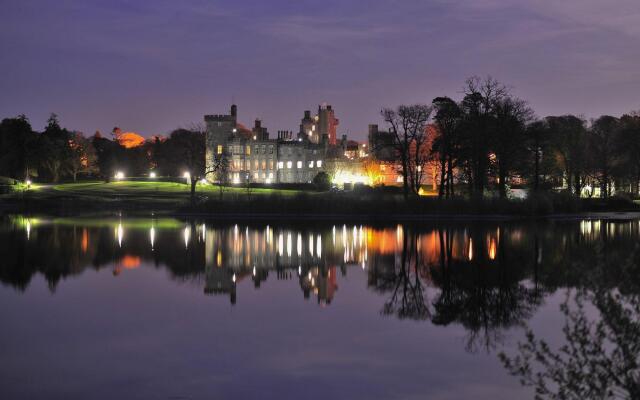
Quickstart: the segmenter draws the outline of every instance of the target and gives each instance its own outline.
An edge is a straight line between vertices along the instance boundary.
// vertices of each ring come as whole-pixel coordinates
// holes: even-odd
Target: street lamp
[[[118,171],[117,173],[116,171],[115,177],[117,180],[121,180],[124,179],[124,173],[122,171]]]
[[[154,172],[150,172],[149,176],[151,179],[155,179],[156,177],[156,173]]]

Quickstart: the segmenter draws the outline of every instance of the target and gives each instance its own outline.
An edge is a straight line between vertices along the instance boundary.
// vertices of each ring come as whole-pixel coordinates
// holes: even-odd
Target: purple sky
[[[465,77],[488,74],[513,87],[514,94],[529,101],[539,115],[574,113],[592,117],[607,113],[617,115],[640,107],[640,2],[636,0],[397,0],[377,1],[321,0],[217,1],[213,0],[97,1],[3,0],[0,9],[0,118],[25,113],[40,130],[50,112],[57,112],[64,126],[91,134],[97,129],[108,133],[113,126],[147,135],[164,134],[177,127],[201,121],[204,114],[226,112],[232,99],[238,103],[240,120],[248,125],[258,116],[272,133],[282,129],[296,130],[304,109],[315,109],[320,102],[332,103],[341,122],[339,131],[363,139],[368,123],[379,122],[380,107],[417,102],[429,103],[435,96],[448,95],[457,99]]]

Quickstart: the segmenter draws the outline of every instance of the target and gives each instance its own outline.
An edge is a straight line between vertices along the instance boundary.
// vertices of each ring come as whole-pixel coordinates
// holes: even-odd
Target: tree
[[[36,174],[37,170],[37,146],[38,136],[33,130],[26,116],[22,115],[14,118],[4,118],[0,124],[0,175],[11,177],[17,179],[25,179]]]
[[[474,77],[467,79],[464,89],[464,96],[461,106],[463,117],[460,131],[462,147],[461,157],[466,165],[468,184],[472,195],[483,197],[487,182],[489,166],[489,153],[495,141],[496,115],[496,106],[502,102],[509,95],[508,88],[490,76],[484,79]]]
[[[51,114],[44,131],[40,137],[39,150],[39,156],[42,167],[52,182],[57,183],[63,175],[70,171],[71,163],[73,156],[73,152],[70,145],[71,136],[70,132],[60,126],[56,114]]]
[[[525,158],[526,162],[522,166],[521,173],[529,178],[529,182],[534,192],[538,192],[545,181],[545,177],[551,172],[551,165],[555,164],[552,157],[551,146],[551,137],[548,125],[544,120],[536,120],[527,125],[525,133],[525,146],[529,156]]]
[[[170,133],[169,137],[163,144],[164,148],[169,150],[170,158],[174,168],[181,168],[183,171],[177,170],[172,171],[180,176],[185,172],[189,174],[190,180],[190,197],[192,204],[194,203],[197,182],[206,177],[205,164],[205,139],[206,133],[197,127],[191,129],[177,129]]]
[[[223,151],[222,154],[217,154],[213,155],[212,161],[212,165],[208,168],[207,173],[212,175],[217,183],[219,188],[219,196],[220,200],[222,200],[225,188],[229,185],[230,180],[229,178],[230,164],[228,156],[226,151]]]
[[[440,177],[439,190],[439,197],[450,197],[454,195],[453,180],[454,161],[457,155],[458,139],[458,132],[462,115],[460,108],[457,103],[448,97],[436,97],[432,103],[436,111],[434,118],[438,136],[434,139],[433,149],[438,155]]]
[[[619,134],[616,141],[616,152],[621,158],[621,168],[630,183],[630,191],[637,195],[640,191],[640,157],[638,156],[640,153],[640,112],[624,114],[620,119]]]
[[[586,132],[585,121],[581,118],[571,115],[565,115],[563,116],[551,116],[544,118],[552,135],[553,147],[558,159],[558,161],[563,170],[568,189],[573,192],[578,198],[585,183],[586,169]]]
[[[417,104],[408,106],[402,105],[395,110],[387,108],[381,111],[384,120],[389,126],[394,138],[393,146],[400,158],[401,164],[401,172],[403,179],[403,193],[405,200],[408,199],[410,187],[417,196],[421,181],[423,166],[428,160],[429,151],[425,149],[427,141],[427,125],[431,115],[432,106]]]
[[[70,144],[71,148],[70,169],[74,182],[77,182],[77,173],[84,172],[86,173],[94,171],[96,160],[96,153],[91,140],[87,139],[81,132],[73,132],[71,135]]]
[[[319,190],[325,191],[329,189],[331,185],[331,181],[329,176],[326,172],[322,171],[315,175],[312,182],[316,187]]]
[[[116,142],[108,139],[101,136],[100,132],[96,132],[91,141],[96,153],[96,161],[100,174],[107,183],[109,182],[114,173],[117,164],[118,156],[121,151],[120,145]]]
[[[524,157],[525,145],[525,132],[527,123],[533,118],[533,110],[527,105],[525,101],[507,96],[497,101],[494,106],[495,110],[495,125],[492,149],[496,159],[498,174],[499,197],[505,199],[507,195],[506,186],[509,179],[515,171],[518,163]]]
[[[592,122],[589,132],[589,153],[596,179],[600,185],[600,194],[602,198],[608,198],[611,194],[611,183],[612,173],[615,167],[618,163],[618,158],[616,152],[616,136],[618,135],[620,127],[620,120],[614,117],[605,115],[598,118]]]

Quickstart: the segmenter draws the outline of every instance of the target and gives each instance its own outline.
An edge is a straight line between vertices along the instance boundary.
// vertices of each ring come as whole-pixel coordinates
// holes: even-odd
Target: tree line
[[[393,137],[393,146],[403,179],[405,197],[410,193],[417,195],[427,168],[437,171],[438,195],[444,199],[458,195],[483,196],[490,190],[496,191],[501,198],[507,198],[509,187],[518,186],[526,187],[534,192],[562,188],[576,196],[594,196],[598,190],[603,199],[621,191],[636,196],[640,189],[640,112],[632,112],[619,117],[604,115],[588,121],[583,116],[563,115],[538,118],[527,102],[514,96],[507,86],[490,77],[483,79],[475,77],[466,80],[461,100],[457,101],[449,97],[437,97],[429,104],[402,105],[394,109],[386,108],[381,113]]]
[[[129,176],[148,176],[152,171],[159,176],[183,176],[183,172],[189,172],[194,181],[203,176],[205,159],[205,132],[197,127],[190,129],[176,129],[165,138],[155,137],[134,147],[127,147],[118,138],[118,128],[114,128],[109,138],[98,132],[89,137],[80,132],[70,130],[62,127],[56,115],[52,113],[42,133],[33,129],[27,117],[23,115],[13,118],[7,118],[0,122],[0,175],[17,180],[37,179],[42,182],[76,181],[81,178],[103,179],[108,182],[120,171]]]

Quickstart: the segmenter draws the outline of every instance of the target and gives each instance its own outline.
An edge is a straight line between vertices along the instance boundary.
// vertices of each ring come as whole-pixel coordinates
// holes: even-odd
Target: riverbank
[[[350,220],[366,222],[385,221],[404,222],[442,220],[483,220],[537,218],[615,218],[624,219],[640,217],[640,205],[624,198],[596,199],[577,199],[561,194],[545,194],[533,196],[525,200],[505,200],[493,198],[475,199],[459,198],[442,200],[435,197],[419,197],[406,200],[397,194],[373,190],[346,192],[318,192],[297,190],[225,188],[221,192],[218,187],[210,185],[199,186],[193,203],[187,185],[176,183],[128,182],[101,183],[100,182],[49,186],[41,186],[0,196],[0,213],[59,216],[108,215],[158,215],[224,219],[274,220],[293,219],[314,221],[325,220]]]

